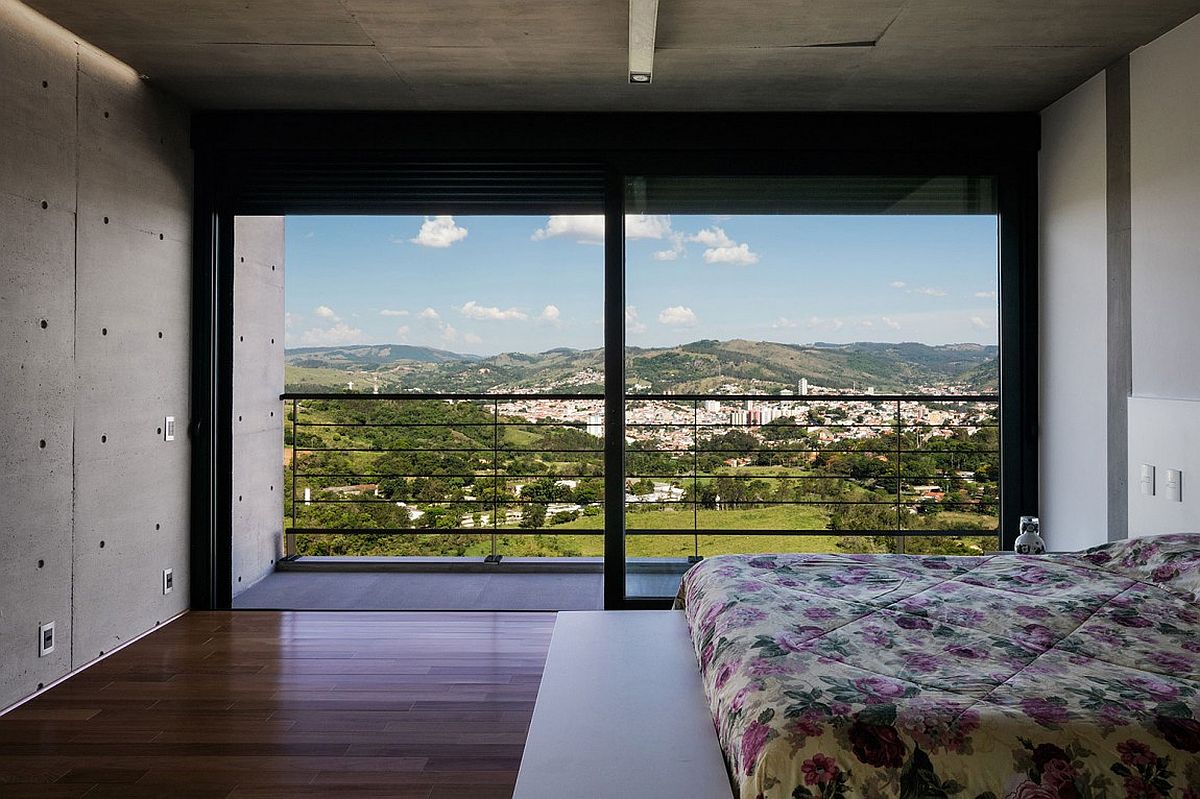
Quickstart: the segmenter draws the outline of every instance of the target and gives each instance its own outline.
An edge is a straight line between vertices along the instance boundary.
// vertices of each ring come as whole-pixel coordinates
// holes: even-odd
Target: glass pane
[[[695,559],[731,553],[916,551],[966,553],[995,549],[999,477],[998,222],[991,179],[962,177],[824,178],[634,178],[628,182],[626,236],[626,509],[628,596],[673,596],[678,577]]]

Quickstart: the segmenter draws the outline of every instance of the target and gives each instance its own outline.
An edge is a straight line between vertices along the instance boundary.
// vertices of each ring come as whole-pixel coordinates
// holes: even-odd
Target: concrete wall
[[[1171,531],[1200,531],[1200,493],[1189,488],[1200,486],[1200,282],[1200,80],[1200,19],[1199,15],[1130,55],[1131,157],[1133,399],[1129,402],[1129,495],[1131,535]],[[1162,484],[1167,468],[1184,470],[1183,503],[1167,500]],[[1156,465],[1159,485],[1156,497],[1142,495],[1139,480],[1141,463]]]
[[[283,390],[284,304],[284,219],[280,217],[240,217],[235,221],[234,340],[234,505],[233,514],[232,583],[235,596],[270,573],[282,551],[282,449],[283,411],[279,396]]]
[[[0,199],[0,561],[0,709],[186,609],[188,593],[188,509],[189,453],[186,435],[189,393],[191,169],[186,110],[147,87],[131,70],[12,0],[0,0]],[[56,651],[44,658],[37,657],[37,625],[49,621],[56,622]],[[168,414],[178,419],[177,440],[166,443],[160,431]],[[162,569],[174,568],[175,586],[169,597],[162,592]]]
[[[1070,551],[1107,540],[1108,513],[1102,490],[1107,483],[1107,385],[1106,196],[1105,75],[1098,75],[1042,112],[1042,147],[1040,157],[1040,357],[1040,514],[1050,547]]]

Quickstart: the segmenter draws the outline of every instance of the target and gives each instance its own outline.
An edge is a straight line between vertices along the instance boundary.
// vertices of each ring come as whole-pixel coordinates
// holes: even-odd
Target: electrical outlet
[[[165,441],[170,442],[175,440],[175,418],[172,416],[168,416],[164,418],[163,432]]]
[[[55,622],[49,622],[44,624],[39,625],[39,657],[43,657],[53,652],[55,648]]]
[[[162,579],[162,586],[163,594],[166,595],[171,593],[173,589],[173,569],[168,568],[163,570]]]

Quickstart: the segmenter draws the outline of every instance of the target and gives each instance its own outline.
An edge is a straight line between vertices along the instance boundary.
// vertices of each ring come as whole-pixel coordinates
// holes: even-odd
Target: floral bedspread
[[[1166,535],[1110,544],[1079,553],[1038,556],[771,555],[714,557],[698,564],[685,576],[680,595],[699,660],[703,682],[735,789],[742,799],[820,797],[928,797],[1033,799],[1107,797],[1200,797],[1200,535]]]

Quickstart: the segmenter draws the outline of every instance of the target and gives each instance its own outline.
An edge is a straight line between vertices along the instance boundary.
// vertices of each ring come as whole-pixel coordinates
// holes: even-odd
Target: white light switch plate
[[[1155,466],[1148,464],[1141,464],[1140,483],[1141,494],[1147,496],[1155,496]]]
[[[1166,472],[1165,486],[1167,499],[1174,502],[1182,502],[1182,470],[1168,469]]]
[[[169,442],[175,440],[175,418],[172,416],[167,416],[164,420],[163,430],[164,436],[164,440]]]

